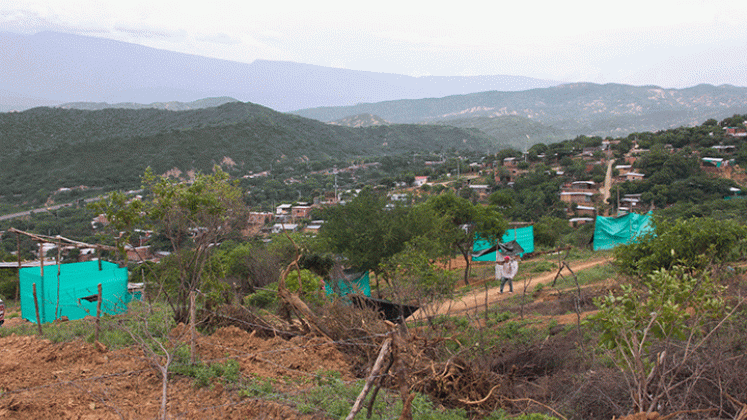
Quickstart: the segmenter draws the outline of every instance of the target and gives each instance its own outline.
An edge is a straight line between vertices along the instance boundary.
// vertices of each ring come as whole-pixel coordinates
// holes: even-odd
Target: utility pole
[[[338,191],[337,174],[335,171],[334,178],[335,197],[335,202],[339,202]]]

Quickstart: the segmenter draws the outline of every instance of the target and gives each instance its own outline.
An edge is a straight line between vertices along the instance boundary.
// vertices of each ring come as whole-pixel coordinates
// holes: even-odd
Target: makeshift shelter
[[[369,271],[364,272],[350,273],[347,272],[343,273],[341,277],[329,281],[325,281],[325,291],[327,295],[337,294],[340,297],[344,297],[350,294],[361,294],[370,298],[371,294]]]
[[[413,305],[399,304],[382,299],[378,299],[357,294],[351,294],[350,296],[354,304],[361,308],[369,308],[379,312],[386,320],[394,322],[402,322],[413,313],[419,309],[419,306]]]
[[[371,298],[370,280],[369,271],[364,272],[345,272],[336,279],[325,281],[325,291],[328,296],[336,295],[343,299],[344,302],[353,304],[361,308],[370,308],[381,313],[384,318],[391,321],[400,322],[418,309],[418,306],[394,303],[383,299]]]
[[[594,251],[611,249],[620,244],[625,244],[633,242],[640,236],[653,231],[653,224],[651,218],[651,211],[646,214],[629,213],[625,215],[617,217],[609,217],[597,216],[596,219],[593,240],[593,247]]]
[[[534,244],[533,225],[519,228],[513,228],[506,231],[498,245],[476,236],[473,246],[472,261],[496,261],[496,246],[502,255],[517,255],[522,256],[526,253],[530,253],[534,252]]]
[[[47,266],[42,277],[40,267],[21,268],[19,272],[21,310],[23,319],[33,322],[37,322],[33,290],[35,283],[39,312],[39,318],[43,324],[64,316],[71,320],[81,319],[88,315],[95,316],[97,312],[98,296],[98,284],[102,285],[101,313],[114,314],[124,312],[131,297],[128,291],[128,272],[126,268],[119,268],[117,264],[102,261],[99,267],[99,260],[79,263],[63,264],[56,266]]]

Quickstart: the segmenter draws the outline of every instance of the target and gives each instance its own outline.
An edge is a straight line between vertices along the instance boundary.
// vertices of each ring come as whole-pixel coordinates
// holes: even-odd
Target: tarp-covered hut
[[[39,310],[39,317],[42,323],[51,322],[63,316],[70,320],[81,319],[88,315],[95,316],[97,312],[98,284],[102,285],[101,313],[114,314],[124,312],[131,297],[128,291],[128,272],[126,268],[120,268],[117,264],[101,261],[101,271],[98,261],[64,264],[60,265],[58,279],[58,265],[45,266],[43,278],[40,267],[29,267],[20,269],[20,295],[22,318],[36,323],[36,315],[33,291],[33,287],[35,283]]]
[[[609,217],[597,216],[596,219],[593,240],[593,248],[595,251],[612,249],[617,245],[630,243],[636,240],[640,236],[645,234],[653,230],[653,224],[651,218],[651,212],[644,214],[629,213],[619,217]]]
[[[518,255],[522,256],[526,253],[530,253],[534,252],[534,243],[533,226],[527,226],[525,227],[508,229],[502,237],[498,246],[503,255]],[[496,261],[495,244],[482,239],[477,236],[473,244],[472,261]],[[509,245],[514,241],[519,245],[516,249],[521,251],[514,252],[505,247],[501,249],[500,244]]]

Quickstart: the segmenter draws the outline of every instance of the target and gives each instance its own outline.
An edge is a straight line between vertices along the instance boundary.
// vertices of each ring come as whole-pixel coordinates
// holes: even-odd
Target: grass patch
[[[153,337],[159,339],[165,339],[169,331],[175,327],[172,311],[165,303],[154,304],[149,308],[144,304],[137,302],[132,302],[127,313],[116,315],[105,315],[101,317],[99,341],[110,349],[123,348],[135,344],[131,336],[127,333],[127,329],[136,331],[142,328],[147,317],[149,331]],[[79,340],[94,342],[95,326],[94,318],[85,318],[78,320],[42,324],[43,338],[55,343]],[[25,323],[11,327],[5,326],[0,329],[0,337],[6,337],[15,334],[21,336],[37,335],[37,325],[32,323]]]
[[[202,363],[174,365],[171,370],[173,373],[189,377],[194,378],[194,384],[196,388],[202,388],[210,386],[217,381],[225,384],[238,382],[240,378],[240,367],[238,361],[230,359],[223,362],[208,364]]]
[[[278,392],[273,379],[256,378],[243,384],[239,394],[244,397],[278,401],[287,404],[293,404],[300,414],[320,414],[337,419],[345,419],[349,413],[355,400],[365,384],[364,380],[346,382],[341,379],[339,372],[333,371],[318,371],[310,382],[299,380],[305,384],[311,383],[311,387],[296,393]],[[455,420],[465,420],[475,418],[463,409],[447,409],[436,407],[428,397],[422,394],[416,394],[412,404],[412,414],[414,419]],[[398,393],[382,388],[372,408],[370,419],[381,420],[398,418],[402,410],[402,401]],[[502,410],[497,410],[481,418],[493,420],[548,420],[553,418],[540,414],[511,415]],[[357,416],[363,418],[366,412],[365,407]]]
[[[313,382],[313,386],[300,393],[292,394],[276,392],[272,380],[264,379],[258,379],[248,382],[239,393],[243,396],[247,397],[281,401],[285,403],[292,403],[301,414],[308,414],[321,413],[332,418],[345,419],[350,412],[353,404],[365,383],[362,379],[351,383],[342,381],[338,372],[325,371],[317,374]],[[462,420],[470,418],[464,410],[446,410],[436,408],[428,398],[421,394],[417,394],[412,405],[413,418],[421,419],[448,420]],[[382,388],[371,411],[371,419],[381,420],[394,418],[398,417],[402,409],[402,401],[398,394]],[[364,414],[358,414],[362,418]]]
[[[539,261],[528,263],[523,264],[526,271],[530,273],[542,273],[556,271],[558,266],[556,262],[550,261],[544,260],[546,261]]]
[[[576,274],[580,285],[592,284],[607,280],[617,274],[615,267],[609,263],[605,263],[581,271]]]

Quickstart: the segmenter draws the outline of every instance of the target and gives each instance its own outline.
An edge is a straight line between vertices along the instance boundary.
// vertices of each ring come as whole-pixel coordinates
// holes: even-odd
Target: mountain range
[[[141,103],[145,104],[176,101],[189,102],[212,97],[231,97],[243,102],[253,102],[282,112],[321,106],[344,106],[367,102],[436,97],[492,90],[511,91],[553,86],[561,82],[526,77],[501,75],[461,77],[421,77],[350,70],[289,62],[260,60],[249,63],[243,63],[172,52],[107,39],[53,32],[41,32],[31,36],[0,31],[0,111],[23,110],[35,106],[54,106],[71,102]]]
[[[519,138],[543,132],[534,142],[551,142],[563,137],[570,138],[578,135],[623,136],[633,132],[653,131],[700,124],[710,118],[720,119],[747,111],[747,87],[700,85],[683,89],[665,89],[654,86],[635,86],[616,84],[575,83],[515,92],[493,91],[415,100],[400,100],[341,107],[324,107],[295,111],[297,115],[328,122],[337,121],[352,115],[371,114],[392,123],[433,123],[476,127],[489,134],[496,135],[502,132],[509,123],[515,125]],[[477,118],[481,121],[468,121]]]
[[[699,124],[710,118],[720,119],[736,114],[747,114],[747,87],[699,85],[683,89],[665,89],[655,86],[582,83],[562,84],[558,82],[515,76],[423,77],[356,71],[287,62],[259,60],[252,63],[242,63],[171,52],[107,39],[51,32],[23,35],[0,32],[0,111],[19,111],[38,106],[53,106],[71,110],[103,110],[111,108],[134,110],[155,109],[173,111],[199,110],[246,102],[339,126],[362,127],[401,124],[449,125],[473,131],[478,130],[491,138],[490,148],[500,143],[524,150],[537,142],[550,143],[580,135],[623,136],[633,132],[654,131]],[[85,133],[84,138],[98,137],[101,133]],[[185,129],[177,124],[172,129]],[[31,133],[39,130],[30,126]]]

